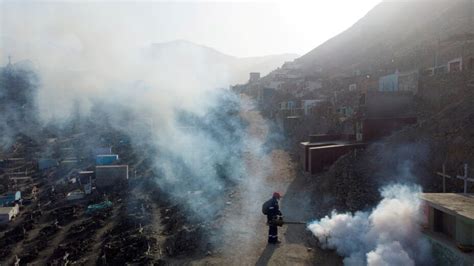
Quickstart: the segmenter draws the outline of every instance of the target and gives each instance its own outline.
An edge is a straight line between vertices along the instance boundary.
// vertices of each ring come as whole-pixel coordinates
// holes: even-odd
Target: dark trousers
[[[269,229],[268,243],[277,243],[278,239],[278,227],[275,225],[271,225],[270,224]]]

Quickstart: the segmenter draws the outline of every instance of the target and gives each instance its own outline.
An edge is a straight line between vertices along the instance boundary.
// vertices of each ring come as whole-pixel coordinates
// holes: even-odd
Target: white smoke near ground
[[[335,249],[344,259],[344,265],[413,265],[427,263],[430,257],[430,247],[426,239],[422,238],[420,229],[421,217],[421,202],[419,198],[422,189],[418,186],[410,185],[395,184],[386,186],[381,189],[382,200],[372,211],[360,211],[353,214],[349,213],[338,213],[334,212],[318,221],[313,222],[308,225],[308,229],[317,237],[323,248]]]

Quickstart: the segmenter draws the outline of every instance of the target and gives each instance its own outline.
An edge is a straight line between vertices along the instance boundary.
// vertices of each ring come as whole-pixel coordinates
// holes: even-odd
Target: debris
[[[90,215],[96,213],[96,212],[105,210],[110,209],[113,205],[113,203],[112,202],[107,200],[108,201],[101,202],[103,203],[95,204],[87,206],[86,213],[86,214]]]

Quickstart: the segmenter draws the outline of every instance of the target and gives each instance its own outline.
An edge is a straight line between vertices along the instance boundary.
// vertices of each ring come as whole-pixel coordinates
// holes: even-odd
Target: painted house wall
[[[398,73],[394,73],[394,74],[387,75],[379,78],[379,91],[398,91]]]

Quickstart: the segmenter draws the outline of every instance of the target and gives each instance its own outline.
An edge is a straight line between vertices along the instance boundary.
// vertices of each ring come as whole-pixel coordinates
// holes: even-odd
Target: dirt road
[[[315,247],[314,240],[305,225],[285,225],[279,229],[279,236],[282,243],[278,245],[267,245],[268,228],[265,223],[266,218],[261,212],[261,203],[270,198],[273,191],[283,192],[284,197],[281,202],[282,212],[287,220],[304,221],[311,221],[312,215],[309,209],[309,193],[306,189],[308,180],[297,173],[295,165],[286,151],[263,144],[270,133],[267,124],[257,111],[251,110],[245,110],[241,115],[244,120],[249,123],[245,153],[245,166],[249,177],[244,179],[236,190],[229,195],[228,207],[223,217],[225,221],[223,230],[224,246],[217,252],[197,261],[190,262],[191,265],[341,265],[342,259],[332,252],[324,251]],[[266,150],[263,146],[271,148]]]

